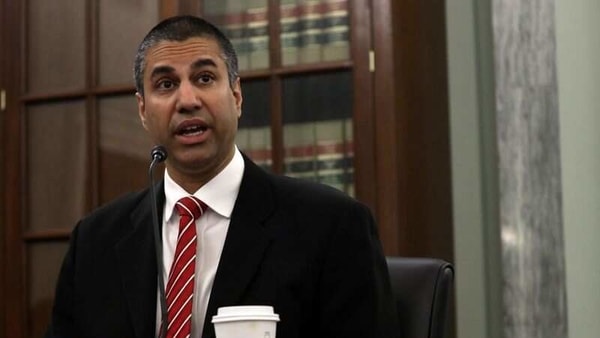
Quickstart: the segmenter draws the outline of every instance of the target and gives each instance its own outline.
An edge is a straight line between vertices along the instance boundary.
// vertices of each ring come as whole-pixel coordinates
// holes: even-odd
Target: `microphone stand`
[[[161,323],[158,338],[165,338],[168,325],[167,307],[166,302],[163,266],[162,239],[160,232],[161,227],[159,223],[157,205],[156,192],[153,175],[154,167],[159,163],[164,161],[167,157],[167,153],[163,146],[157,146],[152,149],[151,154],[152,160],[149,167],[149,172],[150,190],[152,202],[152,210],[155,248],[158,278],[158,284],[161,313]]]

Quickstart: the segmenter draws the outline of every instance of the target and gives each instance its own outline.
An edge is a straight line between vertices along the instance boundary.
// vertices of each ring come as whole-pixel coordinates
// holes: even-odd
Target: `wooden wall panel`
[[[399,215],[398,244],[398,254],[404,256],[422,256],[442,258],[450,262],[454,262],[450,138],[446,46],[445,0],[405,0],[393,2],[391,11],[393,19],[393,44],[394,103],[387,106],[395,115],[395,141],[397,145],[397,171],[399,183],[396,190],[391,192],[397,194],[397,207],[403,214]],[[451,304],[447,337],[456,337],[454,306]],[[390,175],[395,173],[382,173]]]
[[[3,128],[3,138],[1,144],[4,152],[1,163],[4,167],[2,188],[4,213],[2,215],[3,229],[3,254],[4,260],[0,270],[2,274],[4,295],[2,303],[3,311],[1,337],[20,338],[24,336],[24,315],[25,311],[24,278],[22,271],[24,264],[23,246],[21,240],[21,229],[17,225],[22,224],[22,215],[20,211],[22,191],[20,186],[21,178],[20,167],[13,164],[20,162],[21,148],[18,95],[23,92],[20,70],[21,50],[21,26],[20,21],[23,5],[21,1],[10,1],[4,0],[2,4],[2,12],[4,16],[1,22],[3,38],[1,49],[3,62],[2,71],[3,87],[6,91],[6,107],[1,113]]]
[[[4,278],[5,254],[4,246],[5,236],[4,231],[0,230],[0,299],[6,299]],[[5,74],[7,71],[6,67],[7,61],[7,57],[5,39],[6,29],[0,29],[0,73]],[[5,215],[4,201],[5,197],[3,193],[5,190],[5,183],[3,179],[4,175],[5,164],[4,162],[0,164],[0,215]],[[0,158],[5,158],[4,139],[4,127],[5,107],[0,107]],[[5,315],[4,307],[0,305],[0,338],[5,336],[4,335],[5,328],[3,319]],[[5,100],[6,91],[5,93],[6,79],[3,75],[0,79],[0,93],[1,97],[0,100]],[[4,2],[0,2],[0,22],[4,22],[7,20],[4,7]],[[6,226],[4,218],[0,216],[0,229],[5,229]],[[0,104],[5,104],[4,102]]]
[[[86,68],[85,49],[87,36],[85,27],[86,23],[85,9],[86,5],[85,1],[78,1],[74,2],[67,0],[52,1],[38,0],[28,0],[26,7],[26,17],[24,21],[26,26],[25,35],[26,54],[24,55],[27,69],[26,78],[27,93],[44,93],[71,90],[82,90],[85,86],[85,74]]]
[[[445,8],[444,1],[428,1],[412,0],[394,3],[394,40],[395,49],[396,106],[398,111],[404,115],[398,122],[398,143],[403,145],[404,151],[400,166],[406,176],[406,190],[398,192],[405,195],[408,215],[405,248],[406,253],[412,255],[431,255],[453,261],[452,217],[448,98],[445,31]]]
[[[388,240],[388,254],[408,256],[431,256],[453,261],[453,254],[449,122],[445,30],[445,1],[423,1],[417,0],[395,1],[381,0],[374,3],[373,12],[375,64],[374,96],[375,108],[377,212],[378,220],[384,232],[383,237],[392,237]]]

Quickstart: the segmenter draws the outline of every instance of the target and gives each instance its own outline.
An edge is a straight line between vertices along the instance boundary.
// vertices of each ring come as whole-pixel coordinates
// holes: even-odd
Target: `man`
[[[141,121],[155,143],[164,146],[168,154],[164,179],[157,187],[162,233],[163,262],[168,320],[162,321],[161,295],[158,284],[149,190],[123,197],[97,210],[79,222],[72,234],[70,246],[61,270],[48,337],[154,337],[164,329],[168,336],[215,337],[211,319],[219,307],[237,305],[270,305],[281,318],[277,326],[277,338],[310,337],[396,337],[398,331],[385,262],[372,216],[366,207],[332,188],[266,173],[239,152],[234,143],[242,106],[242,92],[238,75],[236,54],[229,41],[217,28],[200,18],[181,16],[165,20],[152,29],[141,43],[135,62],[136,95]],[[177,214],[183,204],[188,208],[199,207],[201,216]],[[192,254],[181,263],[180,259],[191,246]],[[192,232],[189,242],[181,244],[188,231]],[[185,284],[180,290],[170,285]],[[192,207],[182,202],[193,200]],[[190,296],[178,297],[189,291]]]

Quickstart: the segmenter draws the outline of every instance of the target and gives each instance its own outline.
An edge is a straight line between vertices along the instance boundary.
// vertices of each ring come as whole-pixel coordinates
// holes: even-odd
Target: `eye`
[[[214,78],[211,74],[205,73],[198,75],[197,81],[201,84],[209,84],[213,82]]]
[[[160,79],[156,84],[156,88],[160,90],[169,90],[175,87],[175,82],[169,79]]]

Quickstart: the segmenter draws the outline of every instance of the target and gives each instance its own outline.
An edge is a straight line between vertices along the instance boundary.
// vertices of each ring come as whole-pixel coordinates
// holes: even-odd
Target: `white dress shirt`
[[[193,303],[191,337],[200,337],[203,329],[209,299],[213,283],[228,229],[232,212],[239,190],[244,170],[244,161],[242,155],[236,147],[233,159],[219,174],[196,191],[193,195],[205,203],[208,207],[200,219],[196,221],[197,239],[194,298]],[[168,276],[174,257],[178,234],[180,217],[174,208],[176,203],[179,199],[190,195],[185,190],[175,183],[165,169],[164,179],[165,203],[163,214],[162,234],[164,277],[165,285],[167,284]],[[157,324],[156,331],[158,335],[161,323],[160,299],[157,301]]]

